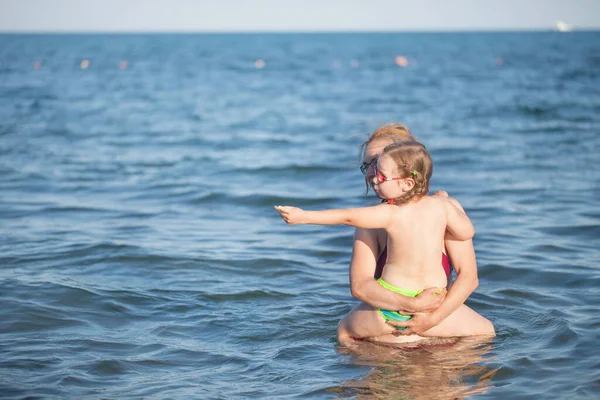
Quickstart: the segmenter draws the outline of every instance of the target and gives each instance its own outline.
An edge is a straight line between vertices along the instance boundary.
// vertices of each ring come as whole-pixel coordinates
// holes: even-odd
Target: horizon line
[[[600,27],[588,27],[574,28],[568,32],[560,32],[554,27],[535,27],[533,28],[522,27],[518,28],[430,28],[399,30],[374,29],[358,30],[289,30],[177,30],[0,30],[0,34],[49,35],[55,34],[59,35],[64,34],[173,34],[369,34],[392,33],[499,33],[538,32],[542,33],[547,32],[567,33],[582,32],[596,32],[600,31]]]

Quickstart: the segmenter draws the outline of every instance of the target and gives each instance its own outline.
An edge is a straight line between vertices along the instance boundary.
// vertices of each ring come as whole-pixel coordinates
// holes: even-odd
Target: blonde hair
[[[430,155],[424,145],[413,139],[393,143],[385,147],[382,155],[389,155],[398,167],[396,172],[398,177],[414,179],[415,184],[411,191],[398,198],[394,199],[394,204],[399,204],[406,203],[415,198],[419,198],[426,195],[429,190],[429,184],[433,169],[433,163]]]
[[[409,128],[403,124],[399,123],[389,123],[381,126],[376,129],[369,137],[366,141],[361,144],[360,151],[360,155],[361,159],[364,155],[364,152],[367,146],[372,142],[378,140],[384,139],[388,139],[393,142],[404,141],[410,139],[414,139],[410,132]]]

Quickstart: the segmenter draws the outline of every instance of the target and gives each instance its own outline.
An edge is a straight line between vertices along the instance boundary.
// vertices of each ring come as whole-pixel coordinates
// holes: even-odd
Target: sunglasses
[[[359,168],[361,172],[364,176],[366,176],[370,168],[375,168],[375,167],[377,163],[378,157],[374,157],[369,163],[363,162],[360,166]]]

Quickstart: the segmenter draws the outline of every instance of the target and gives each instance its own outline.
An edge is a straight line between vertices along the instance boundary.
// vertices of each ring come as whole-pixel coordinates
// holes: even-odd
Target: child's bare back
[[[445,287],[447,279],[443,270],[439,268],[439,254],[443,252],[443,243],[448,220],[447,215],[448,211],[453,212],[449,207],[453,207],[447,198],[425,196],[406,204],[400,205],[381,205],[394,208],[394,222],[386,230],[388,234],[388,258],[382,277],[389,284],[405,289],[418,291],[430,287]]]

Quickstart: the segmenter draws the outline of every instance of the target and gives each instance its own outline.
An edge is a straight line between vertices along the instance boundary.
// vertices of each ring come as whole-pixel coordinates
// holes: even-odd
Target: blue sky
[[[336,0],[0,0],[0,31],[11,32],[194,32],[349,31],[486,30],[551,29],[558,19],[564,21],[576,29],[600,29],[600,0],[374,0],[368,1]]]

